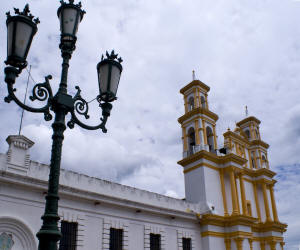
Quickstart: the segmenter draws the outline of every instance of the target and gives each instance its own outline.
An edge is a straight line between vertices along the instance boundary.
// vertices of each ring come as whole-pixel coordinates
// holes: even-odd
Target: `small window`
[[[151,232],[150,237],[150,250],[161,250],[161,235],[159,234],[152,234]]]
[[[110,245],[109,250],[122,250],[123,238],[123,229],[120,229],[110,228]]]
[[[253,152],[251,152],[251,158],[252,166],[253,168],[257,168],[256,165],[256,164]]]
[[[188,101],[188,110],[190,111],[194,109],[194,98],[192,97],[190,97]]]
[[[76,250],[77,237],[77,233],[78,223],[74,222],[61,221],[61,229],[62,237],[59,244],[59,250]]]
[[[201,104],[202,108],[206,108],[206,102],[204,97],[202,95],[200,99],[201,100]]]
[[[183,250],[191,250],[192,249],[191,246],[191,238],[182,238],[182,242]]]

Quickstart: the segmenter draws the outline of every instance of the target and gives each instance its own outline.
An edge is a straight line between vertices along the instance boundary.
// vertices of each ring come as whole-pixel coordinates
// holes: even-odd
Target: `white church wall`
[[[191,235],[198,235],[200,238],[200,228],[195,215],[193,220],[186,220],[182,218],[173,217],[167,213],[165,215],[161,210],[159,214],[150,211],[142,211],[137,214],[136,209],[123,207],[119,205],[108,204],[104,201],[99,204],[78,193],[73,188],[71,193],[66,193],[65,188],[61,187],[59,210],[59,214],[63,220],[71,222],[78,222],[78,250],[88,249],[94,249],[94,246],[102,246],[103,250],[108,249],[109,235],[109,227],[115,227],[124,229],[124,245],[124,249],[144,249],[134,247],[144,245],[148,235],[144,235],[144,228],[150,225],[150,229],[155,231],[158,227],[162,235],[162,244],[165,250],[174,250],[174,245],[177,249],[177,230],[184,232],[190,232]],[[44,187],[34,185],[30,187],[20,186],[13,183],[9,184],[1,181],[0,188],[0,206],[1,216],[3,215],[14,218],[24,218],[24,222],[34,234],[40,229],[42,222],[40,218],[44,211]],[[201,240],[192,240],[194,249],[201,249]],[[37,239],[33,235],[35,246],[37,246]]]
[[[257,189],[258,201],[260,205],[260,210],[262,222],[265,222],[266,218],[265,210],[265,206],[264,202],[263,193],[261,185],[257,185]]]
[[[255,198],[254,194],[253,185],[251,182],[245,180],[244,183],[245,188],[246,200],[249,200],[251,203],[252,216],[257,218],[258,217],[257,212]]]
[[[211,203],[214,207],[214,213],[218,214],[219,215],[224,215],[223,199],[221,190],[220,175],[218,170],[212,169],[207,167],[203,167],[204,171],[204,175],[206,198],[207,202]]]
[[[201,201],[205,201],[207,199],[206,194],[205,186],[205,182],[204,178],[205,178],[204,172],[204,168],[202,167],[198,167],[200,168],[195,169],[192,171],[185,173],[184,177],[185,179],[185,191],[186,199],[188,202],[197,203]],[[195,186],[199,187],[196,190]]]
[[[178,236],[176,228],[168,227],[166,227],[165,230],[166,234],[166,238],[165,242],[166,248],[168,250],[174,250],[178,248]]]
[[[104,218],[100,218],[97,216],[91,214],[87,214],[85,218],[85,222],[87,226],[85,228],[85,234],[86,236],[84,240],[85,248],[86,249],[92,249],[94,245],[95,246],[102,246],[103,244],[103,236],[102,238],[103,232],[103,226]]]
[[[224,238],[220,237],[206,237],[209,238],[209,244],[210,248],[209,249],[221,250],[225,250]]]
[[[142,223],[138,222],[131,222],[129,226],[129,249],[144,249],[144,226]]]
[[[261,250],[260,245],[261,244],[257,241],[253,241],[252,245],[253,243],[253,250]]]
[[[249,242],[247,238],[246,237],[243,241],[242,247],[243,245],[242,249],[245,250],[251,250],[250,247]]]
[[[236,243],[233,239],[231,242],[231,250],[238,250],[237,247]]]

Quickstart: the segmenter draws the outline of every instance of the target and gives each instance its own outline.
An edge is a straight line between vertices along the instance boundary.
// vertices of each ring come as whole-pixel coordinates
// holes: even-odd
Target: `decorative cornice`
[[[200,220],[201,225],[213,225],[222,227],[226,227],[238,225],[250,226],[251,227],[259,219],[249,216],[243,215],[239,215],[223,216],[212,214],[204,214]]]
[[[211,236],[212,237],[230,238],[232,237],[251,238],[252,238],[252,233],[248,232],[241,231],[229,232],[226,233],[222,232],[208,231],[204,231],[206,232],[202,232],[201,235],[203,237]]]
[[[251,146],[261,146],[267,149],[269,148],[269,144],[268,144],[265,142],[261,140],[252,140],[250,143]]]
[[[257,232],[270,232],[268,231],[282,232],[280,233],[286,232],[287,228],[288,225],[284,223],[278,222],[267,222],[263,223],[260,223],[252,225],[252,231]]]
[[[26,150],[30,148],[34,145],[34,142],[29,139],[26,137],[22,135],[9,135],[6,140],[9,145],[11,145],[13,143],[14,146],[22,149]]]
[[[197,108],[195,108],[185,114],[179,118],[178,117],[178,122],[181,124],[187,120],[195,115],[201,115],[203,114],[214,120],[215,122],[219,119],[218,115],[205,108],[199,107]]]
[[[257,117],[251,116],[249,117],[248,117],[244,119],[237,123],[237,127],[238,125],[239,127],[246,123],[250,121],[253,121],[257,123],[258,124],[259,124],[262,122],[256,118]]]
[[[276,174],[275,172],[271,171],[272,170],[266,168],[254,169],[244,168],[244,173],[249,176],[254,177],[266,176],[270,178],[273,178]]]
[[[196,161],[197,160],[201,159],[205,159],[215,163],[218,164],[225,164],[231,162],[237,163],[237,164],[241,165],[241,166],[247,162],[247,159],[245,159],[232,153],[228,154],[224,156],[216,156],[218,155],[212,153],[205,150],[202,150],[198,152],[185,158],[177,162],[179,165],[183,166],[183,167]]]
[[[245,138],[238,134],[231,131],[228,131],[223,134],[223,135],[225,139],[228,137],[232,137],[243,142],[244,143],[249,146],[250,144],[250,142]]]
[[[195,87],[199,87],[205,90],[207,91],[205,92],[209,92],[210,89],[211,88],[199,80],[194,80],[180,90],[180,93],[183,94],[188,90],[195,86]]]

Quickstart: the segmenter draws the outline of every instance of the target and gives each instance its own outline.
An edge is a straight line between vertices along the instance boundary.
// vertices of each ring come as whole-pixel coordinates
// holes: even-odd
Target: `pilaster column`
[[[281,250],[284,250],[284,247],[285,243],[284,242],[280,242]]]
[[[265,206],[266,220],[267,221],[271,221],[269,206],[268,200],[267,193],[266,183],[262,183],[263,194]]]
[[[252,163],[250,150],[248,148],[248,160],[250,168],[251,169],[253,169]]]
[[[249,244],[250,250],[253,250],[253,240],[249,238],[248,240]]]
[[[195,135],[196,145],[200,145],[199,129],[199,120],[195,120]]]
[[[188,111],[188,107],[187,96],[184,96],[184,101],[185,113],[189,112]]]
[[[236,193],[237,193],[236,190],[236,184],[235,180],[234,171],[235,170],[231,169],[229,171],[230,176],[231,188],[232,204],[233,212],[231,213],[235,215],[238,214],[237,198]]]
[[[266,250],[265,247],[265,243],[266,242],[262,241],[261,240],[260,245],[261,250]]]
[[[259,203],[258,199],[257,190],[257,184],[255,183],[253,183],[254,197],[255,197],[256,209],[259,222],[261,222],[261,216]]]
[[[197,91],[195,87],[193,91],[194,93],[194,108],[197,108],[198,107],[197,98]]]
[[[272,207],[273,217],[275,222],[278,222],[278,216],[277,211],[276,204],[274,196],[273,184],[271,187],[270,185],[270,194]]]
[[[261,168],[263,168],[263,164],[261,152],[262,151],[258,150],[259,154],[260,164]]]
[[[205,94],[205,98],[206,108],[209,109],[208,101],[207,94]]]
[[[271,241],[269,242],[270,250],[276,250],[276,241]]]
[[[188,149],[188,145],[187,138],[186,128],[184,127],[182,127],[183,141],[183,145],[184,151],[185,153]]]
[[[205,122],[203,118],[202,120],[202,124],[203,132],[204,140],[204,144],[207,145],[208,144],[207,139],[206,131]]]
[[[240,237],[234,239],[236,243],[236,249],[239,250],[243,250],[243,242],[244,238]]]
[[[228,211],[227,203],[226,194],[225,186],[224,181],[224,170],[222,169],[220,169],[220,178],[221,188],[223,200],[224,212],[224,216],[229,216]]]
[[[245,189],[244,185],[243,176],[242,174],[239,175],[240,187],[241,193],[242,203],[242,207],[243,215],[247,215],[246,201],[245,194]]]
[[[226,250],[231,250],[231,239],[228,238],[224,240],[225,244]]]
[[[214,141],[215,147],[215,149],[219,148],[217,146],[217,140],[216,137],[217,139],[216,134],[216,128],[215,130],[216,125],[213,125]]]
[[[200,92],[198,88],[196,89],[197,93],[196,91],[196,96],[197,100],[196,98],[197,107],[201,107],[200,101],[200,97],[198,96],[200,96]]]
[[[241,214],[240,204],[239,200],[239,196],[237,183],[238,176],[235,175],[235,184],[236,196],[237,204],[238,214]]]

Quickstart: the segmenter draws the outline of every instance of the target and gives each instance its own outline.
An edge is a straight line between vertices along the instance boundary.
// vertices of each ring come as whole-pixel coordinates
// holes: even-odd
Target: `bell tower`
[[[183,159],[193,154],[202,150],[205,150],[216,154],[217,145],[216,126],[216,121],[218,120],[218,116],[214,113],[209,110],[208,99],[208,93],[210,89],[208,86],[199,80],[194,80],[181,89],[180,92],[183,95],[184,99],[185,114],[178,119],[178,121],[181,125],[182,130],[183,150]]]
[[[217,195],[211,193],[209,181],[215,181],[216,177],[219,183],[219,178],[210,167],[213,166],[208,159],[217,159],[218,151],[216,128],[216,123],[218,119],[218,115],[209,110],[208,93],[211,88],[199,80],[194,79],[194,80],[181,89],[180,92],[183,96],[184,100],[184,114],[177,120],[181,125],[182,131],[183,159],[177,163],[184,167],[185,189],[185,194],[187,202],[200,203],[206,208],[203,209],[216,209],[223,210],[223,207],[216,206],[213,204],[221,204],[221,185],[216,189]]]
[[[199,204],[202,212],[199,218],[202,229],[201,235],[204,249],[211,250],[229,250],[233,249],[240,250],[283,250],[284,241],[283,234],[286,230],[287,225],[279,221],[274,193],[274,186],[276,181],[273,177],[277,174],[270,169],[267,154],[269,145],[261,139],[260,130],[260,121],[254,116],[248,116],[237,123],[233,131],[229,129],[224,133],[224,146],[218,150],[216,130],[216,123],[219,117],[209,109],[208,98],[209,87],[201,81],[194,79],[179,91],[184,96],[184,113],[178,120],[182,129],[183,158],[177,163],[183,167],[185,187],[185,198],[187,202]]]

